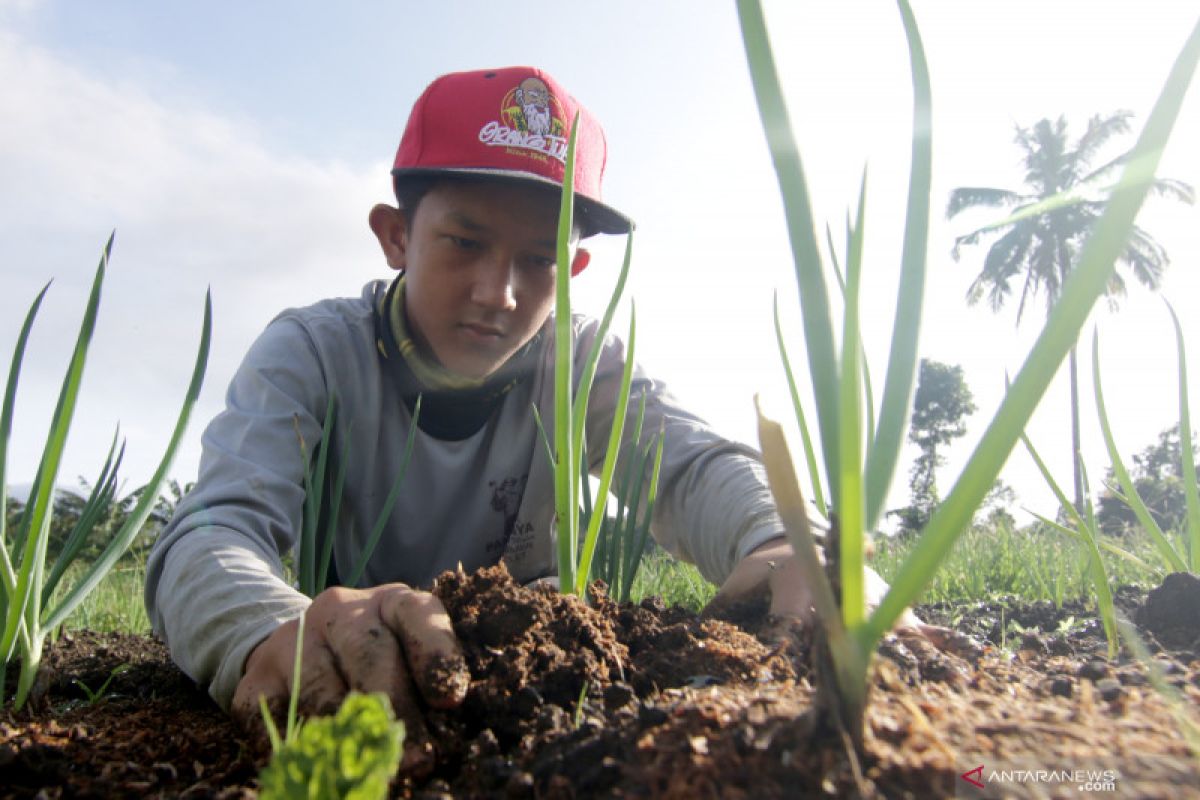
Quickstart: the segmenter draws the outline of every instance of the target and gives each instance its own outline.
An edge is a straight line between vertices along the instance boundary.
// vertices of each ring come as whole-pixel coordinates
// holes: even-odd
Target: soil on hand
[[[987,646],[962,656],[935,649],[918,636],[892,636],[882,646],[867,712],[864,759],[852,759],[840,738],[815,724],[805,638],[778,621],[715,621],[652,601],[619,606],[597,591],[590,604],[543,589],[519,587],[500,566],[473,574],[445,574],[436,586],[463,644],[473,680],[462,708],[428,713],[426,733],[436,758],[432,774],[396,779],[394,797],[593,797],[700,798],[1017,796],[1081,796],[1078,785],[1036,784],[1019,772],[1085,770],[1090,790],[1104,797],[1200,797],[1200,763],[1181,736],[1174,709],[1150,683],[1152,668],[1194,712],[1200,704],[1200,615],[1194,601],[1186,615],[1158,611],[1177,607],[1180,578],[1151,593],[1120,591],[1117,603],[1137,621],[1156,658],[1149,669],[1123,652],[1110,662],[1095,614],[1079,605],[1016,604],[921,608],[926,618],[975,636]],[[253,797],[256,775],[268,754],[242,734],[170,661],[164,647],[152,638],[77,632],[65,635],[48,648],[39,697],[21,712],[0,714],[0,797]],[[990,783],[978,795],[968,779],[994,777],[1003,769],[1026,782]]]

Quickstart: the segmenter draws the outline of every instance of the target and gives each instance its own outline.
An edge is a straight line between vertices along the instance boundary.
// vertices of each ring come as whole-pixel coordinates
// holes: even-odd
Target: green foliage
[[[52,562],[81,561],[86,563],[95,560],[102,554],[107,543],[124,525],[150,486],[144,485],[121,497],[116,494],[118,460],[108,474],[94,484],[82,476],[78,477],[80,491],[60,488],[56,490],[47,549],[48,559]],[[175,478],[165,482],[166,491],[158,496],[149,515],[120,559],[121,563],[144,562],[158,534],[172,518],[177,504],[195,483],[181,485]],[[25,504],[9,497],[6,524],[11,529],[20,525]],[[49,584],[44,590],[45,595],[55,588]]]
[[[963,377],[962,367],[958,365],[949,365],[928,359],[921,359],[912,417],[908,439],[923,450],[934,452],[936,448],[964,435],[966,431],[964,419],[976,410],[972,394]],[[940,457],[933,460],[937,463],[941,461]]]
[[[888,513],[900,518],[900,535],[918,533],[928,521],[939,501],[935,471],[946,459],[937,449],[966,434],[965,418],[976,410],[972,394],[965,382],[961,366],[945,364],[928,359],[921,359],[908,440],[922,449],[910,472],[911,501],[908,507]]]
[[[151,629],[142,598],[145,574],[144,559],[124,561],[105,575],[103,579],[62,623],[58,630],[69,629],[94,631],[98,632],[115,631],[148,634]],[[65,587],[73,586],[85,571],[85,565],[77,563],[70,568],[51,599],[52,604],[57,603],[65,593]]]
[[[1163,530],[1183,530],[1186,524],[1187,512],[1182,470],[1182,447],[1178,424],[1159,433],[1157,441],[1133,456],[1134,465],[1130,473],[1134,487],[1143,500],[1152,517]],[[1106,473],[1105,488],[1098,498],[1097,519],[1102,531],[1111,536],[1132,536],[1141,531],[1136,515],[1126,502],[1121,499],[1114,470],[1110,466]],[[1192,446],[1194,457],[1200,459],[1194,436]]]
[[[947,208],[947,218],[976,207],[1005,207],[1012,213],[1003,223],[987,225],[956,238],[952,254],[958,260],[963,245],[974,245],[993,235],[1000,235],[989,249],[982,269],[971,285],[967,297],[972,304],[986,297],[993,311],[1001,309],[1012,292],[1012,280],[1022,283],[1017,315],[1019,321],[1028,300],[1043,292],[1048,314],[1058,299],[1068,274],[1076,267],[1084,243],[1102,217],[1118,168],[1129,160],[1129,151],[1095,169],[1093,163],[1111,137],[1129,133],[1132,113],[1120,110],[1108,115],[1093,115],[1081,137],[1071,143],[1066,118],[1043,119],[1028,128],[1017,126],[1015,141],[1021,150],[1026,171],[1024,192],[980,187],[964,187],[952,191]],[[1134,224],[1116,263],[1129,269],[1137,280],[1150,289],[1157,289],[1169,260],[1165,252],[1145,230]],[[1183,181],[1155,178],[1153,191],[1189,204],[1194,201],[1194,189]],[[1104,291],[1111,299],[1126,294],[1126,283],[1119,272],[1114,272]]]
[[[1037,522],[1021,527],[1000,523],[975,525],[957,540],[923,596],[925,602],[975,602],[1010,597],[1026,602],[1045,601],[1061,606],[1067,600],[1087,600],[1095,595],[1087,564],[1088,550],[1075,536],[1066,534],[1049,524]],[[1146,561],[1154,559],[1153,546],[1145,539],[1121,543],[1136,559],[1129,559],[1106,549],[1102,537],[1101,546],[1106,572],[1113,586],[1131,585],[1152,586],[1158,582],[1161,573]],[[892,581],[916,544],[916,540],[882,537],[877,540],[871,564],[885,580]]]
[[[653,546],[643,558],[631,589],[630,600],[637,603],[648,597],[660,598],[667,606],[680,605],[696,612],[700,612],[715,595],[718,587],[705,579],[694,565],[676,559],[657,546]]]
[[[45,637],[62,623],[99,584],[132,543],[151,514],[201,388],[211,339],[211,297],[206,297],[202,332],[191,380],[170,441],[152,479],[115,532],[106,532],[103,547],[64,595],[56,596],[55,589],[108,511],[116,490],[116,474],[123,453],[115,437],[99,477],[47,574],[50,535],[55,511],[57,478],[81,384],[83,371],[97,318],[102,286],[113,241],[111,235],[100,259],[74,349],[63,382],[30,496],[10,533],[6,484],[7,450],[20,371],[32,325],[50,284],[37,295],[27,314],[15,347],[0,417],[0,504],[6,511],[0,526],[0,675],[17,652],[22,663],[13,704],[19,709],[28,697],[39,667]]]
[[[300,724],[293,736],[279,748],[259,777],[261,797],[265,800],[290,800],[295,797],[313,800],[369,800],[386,797],[391,778],[397,773],[402,753],[405,726],[395,720],[387,696],[381,693],[363,694],[351,692],[344,700],[336,715],[309,719]]]
[[[1003,525],[1011,527],[1015,526],[1016,520],[1010,510],[1016,501],[1016,492],[1001,479],[997,479],[985,497],[972,522],[972,526],[988,526],[995,527]]]

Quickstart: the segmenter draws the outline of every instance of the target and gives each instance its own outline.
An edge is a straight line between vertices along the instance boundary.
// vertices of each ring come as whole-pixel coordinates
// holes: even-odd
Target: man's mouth
[[[504,332],[499,328],[485,324],[475,323],[462,323],[461,327],[471,335],[480,339],[492,341],[498,340],[504,336]]]

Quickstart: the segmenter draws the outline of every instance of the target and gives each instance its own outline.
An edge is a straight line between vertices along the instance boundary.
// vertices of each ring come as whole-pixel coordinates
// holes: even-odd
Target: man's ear
[[[578,248],[571,264],[571,276],[575,277],[585,269],[590,262],[590,253],[586,250],[582,248]]]
[[[396,208],[385,204],[378,204],[371,209],[369,216],[369,224],[380,245],[388,265],[394,269],[401,270],[406,269],[407,231],[407,221],[403,212]]]

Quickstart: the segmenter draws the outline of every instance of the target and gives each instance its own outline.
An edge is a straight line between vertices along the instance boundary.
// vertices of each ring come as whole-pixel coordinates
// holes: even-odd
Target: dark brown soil
[[[1200,761],[1190,753],[1168,702],[1149,684],[1147,668],[1124,654],[1108,662],[1095,614],[1082,606],[984,604],[974,608],[921,608],[930,621],[949,622],[987,643],[982,655],[970,661],[934,649],[919,637],[891,637],[882,648],[866,719],[866,759],[857,765],[837,737],[814,729],[805,643],[778,625],[740,627],[650,602],[619,607],[599,594],[590,605],[546,590],[521,588],[499,567],[469,576],[446,574],[437,585],[462,640],[473,679],[464,707],[427,716],[438,767],[421,781],[401,777],[392,788],[399,797],[569,797],[726,798],[864,796],[898,797],[1001,796],[974,792],[961,774],[976,769],[1113,770],[1116,778],[1096,792],[1105,797],[1200,797]],[[263,754],[170,662],[163,645],[148,637],[79,632],[66,635],[47,649],[44,693],[26,711],[0,714],[0,797],[252,797]],[[1118,604],[1139,622],[1160,670],[1194,712],[1200,704],[1200,607],[1184,597],[1177,577],[1151,595],[1124,589]],[[1082,796],[1074,786],[1051,790],[1042,796]],[[100,698],[90,701],[85,686],[94,693],[122,665]],[[1008,796],[1035,796],[1027,783],[1016,785]]]

